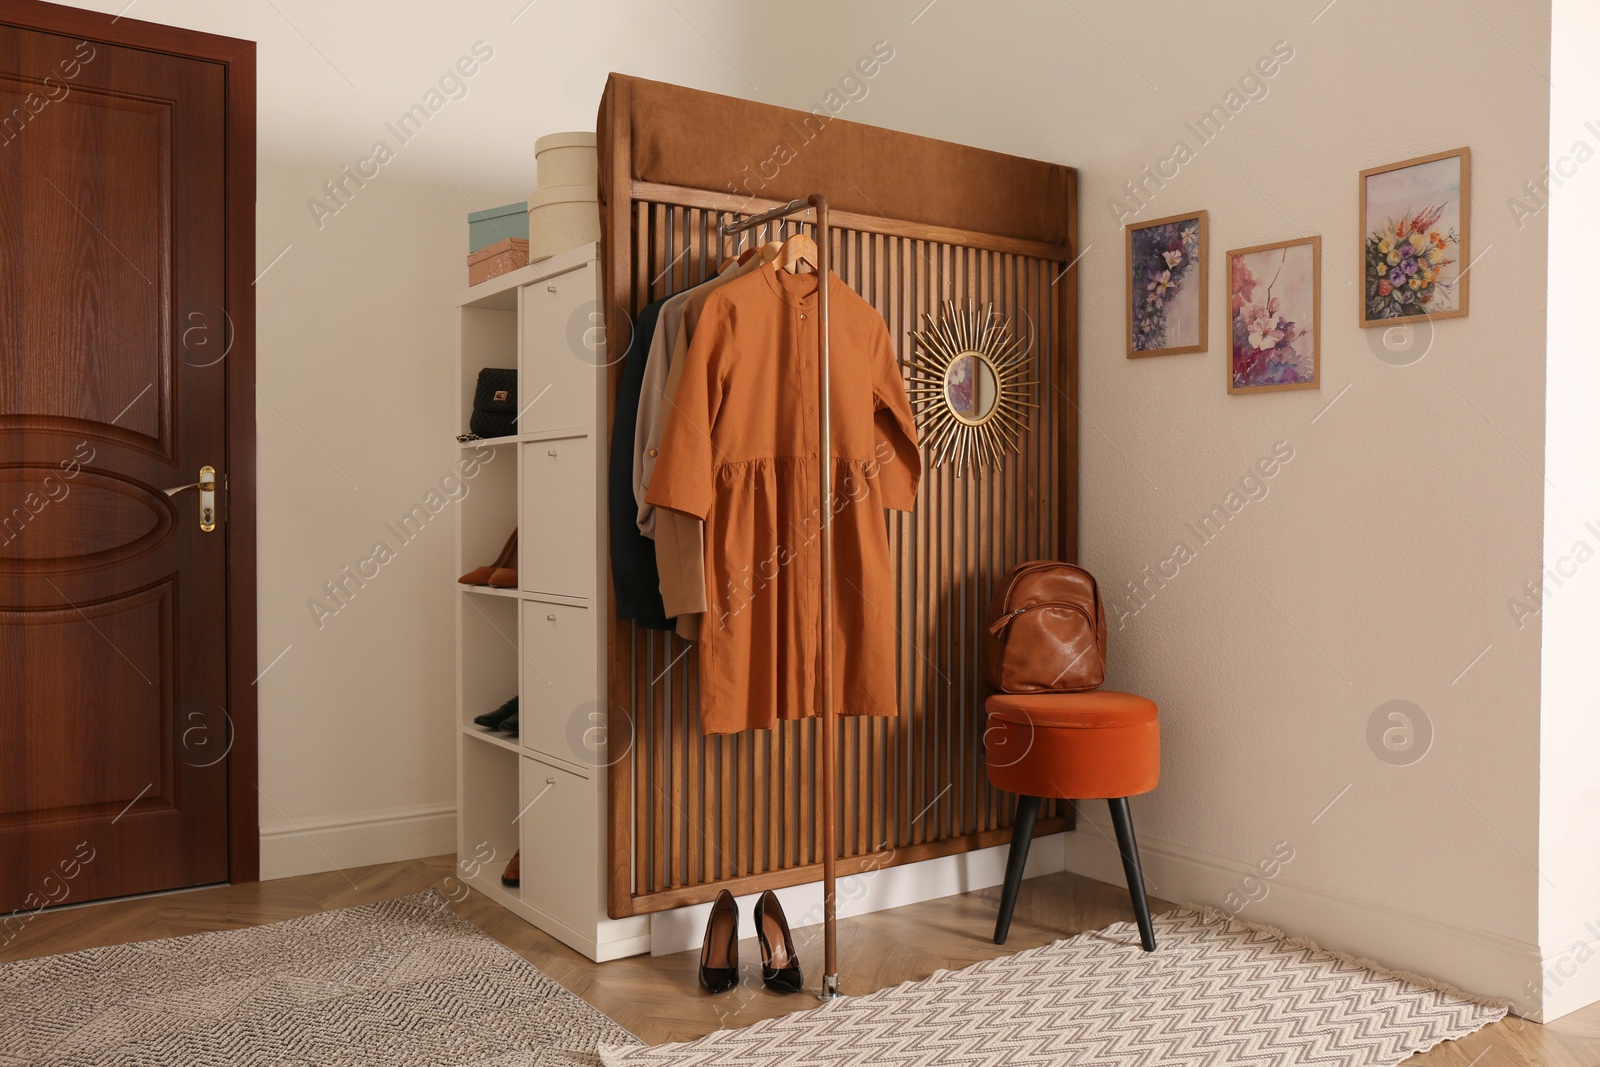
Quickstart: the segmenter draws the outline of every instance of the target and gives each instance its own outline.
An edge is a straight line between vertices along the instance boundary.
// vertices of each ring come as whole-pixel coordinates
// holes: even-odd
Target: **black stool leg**
[[[1019,794],[1002,896],[994,937],[995,944],[1004,944],[1007,938],[1021,883],[1036,820],[1042,802],[1041,798]]]
[[[1152,952],[1155,948],[1155,940],[1133,828],[1128,797],[1108,799],[1119,848],[1144,950]]]

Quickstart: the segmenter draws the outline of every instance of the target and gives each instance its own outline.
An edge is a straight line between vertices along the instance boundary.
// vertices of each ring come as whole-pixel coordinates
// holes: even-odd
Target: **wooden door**
[[[233,730],[228,713],[227,351],[231,338],[225,307],[225,70],[221,63],[0,25],[0,912],[227,881],[230,752]],[[166,490],[196,482],[204,465],[216,468],[215,512],[203,526],[199,492]]]

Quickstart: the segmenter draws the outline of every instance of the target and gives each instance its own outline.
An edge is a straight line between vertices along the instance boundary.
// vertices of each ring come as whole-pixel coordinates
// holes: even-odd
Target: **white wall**
[[[1282,840],[1296,857],[1242,915],[1523,1002],[1541,964],[1536,861],[1571,842],[1539,833],[1539,618],[1520,630],[1506,603],[1540,573],[1547,212],[1516,222],[1506,204],[1546,163],[1550,21],[1548,5],[1482,0],[1466,11],[1307,0],[1176,5],[1148,0],[972,4],[971,0],[816,5],[834,16],[825,34],[780,32],[793,9],[698,0],[577,5],[506,0],[399,13],[375,0],[318,4],[144,0],[129,15],[261,40],[260,267],[291,248],[260,282],[262,666],[292,645],[261,682],[267,875],[381,857],[383,849],[447,851],[450,792],[450,539],[430,532],[319,632],[304,605],[452,460],[450,295],[461,283],[465,211],[522,198],[533,183],[532,139],[545,131],[589,127],[609,68],[792,106],[813,106],[875,40],[889,40],[896,56],[843,117],[1079,166],[1083,180],[1083,556],[1112,594],[1157,561],[1279,441],[1295,454],[1256,502],[1112,639],[1113,683],[1157,697],[1164,713],[1164,784],[1134,804],[1155,892],[1218,903]],[[1356,328],[1356,173],[1363,168],[1466,143],[1474,149],[1472,316],[1439,324],[1425,359],[1404,368],[1379,360],[1382,333]],[[1197,153],[1139,215],[1211,211],[1211,352],[1134,362],[1123,359],[1121,226],[1107,202],[1182,139]],[[1305,233],[1324,236],[1323,389],[1233,398],[1223,392],[1225,250]],[[305,204],[478,39],[495,57],[373,183],[319,231]],[[1421,705],[1434,729],[1431,751],[1411,767],[1381,763],[1365,739],[1369,716],[1391,698]],[[1184,127],[1231,91],[1279,41],[1294,53],[1210,145]],[[1094,826],[1071,836],[1081,870],[1116,870]]]
[[[1600,423],[1596,418],[1595,397],[1600,394],[1600,368],[1595,367],[1595,345],[1585,312],[1593,299],[1571,264],[1584,254],[1585,239],[1600,231],[1600,167],[1591,160],[1600,150],[1600,76],[1593,64],[1593,45],[1600,36],[1600,10],[1580,0],[1558,0],[1554,8],[1550,133],[1551,183],[1547,197],[1550,239],[1549,345],[1546,420],[1545,568],[1551,573],[1541,607],[1544,647],[1541,746],[1540,898],[1539,935],[1545,953],[1546,1014],[1559,1014],[1600,999],[1600,793],[1593,759],[1600,750],[1600,717],[1594,713],[1600,688],[1600,662],[1595,655],[1595,636],[1600,633],[1600,573],[1589,565],[1600,546]]]

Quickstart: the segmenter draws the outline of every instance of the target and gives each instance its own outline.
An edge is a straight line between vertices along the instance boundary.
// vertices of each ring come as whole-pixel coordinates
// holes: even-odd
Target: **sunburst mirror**
[[[991,306],[958,308],[948,300],[938,321],[925,314],[926,328],[912,335],[916,347],[908,363],[908,393],[913,402],[923,440],[937,467],[953,461],[958,478],[969,468],[1002,467],[1004,454],[1018,451],[1020,435],[1027,430],[1028,410],[1039,406],[1028,398],[1038,379],[1032,379],[1029,353],[1017,342],[1009,319],[1001,319]]]

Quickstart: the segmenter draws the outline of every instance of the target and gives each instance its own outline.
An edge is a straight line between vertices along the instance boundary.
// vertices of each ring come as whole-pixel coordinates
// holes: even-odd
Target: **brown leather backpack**
[[[1014,567],[1004,575],[991,602],[986,662],[989,682],[997,691],[1009,693],[1065,692],[1093,690],[1104,684],[1107,632],[1104,611],[1094,577],[1075,565],[1052,561],[1030,561]]]

